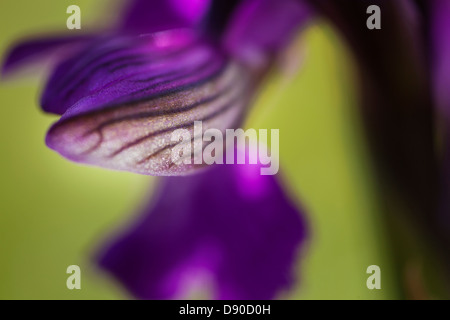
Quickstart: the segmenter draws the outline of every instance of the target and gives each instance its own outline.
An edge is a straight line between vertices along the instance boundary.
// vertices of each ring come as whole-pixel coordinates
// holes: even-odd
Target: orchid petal
[[[47,145],[69,159],[79,162],[115,169],[153,175],[181,175],[198,167],[190,164],[172,164],[171,151],[178,143],[171,142],[171,135],[177,129],[187,129],[193,134],[194,121],[203,121],[203,131],[213,127],[222,131],[238,126],[252,93],[253,81],[252,74],[239,64],[233,61],[213,46],[201,40],[188,36],[179,30],[132,38],[118,38],[91,48],[77,58],[67,61],[58,68],[50,80],[43,97],[44,110],[60,113],[64,112],[62,117],[50,130],[47,136]]]
[[[179,28],[189,28],[199,24],[209,8],[210,0],[133,0],[127,7],[127,12],[122,18],[118,28],[112,29],[107,32],[117,34],[135,34],[150,33]],[[35,37],[35,39],[24,40],[15,45],[4,60],[1,73],[4,75],[9,74],[19,67],[26,63],[34,63],[39,61],[39,58],[43,58],[45,54],[70,44],[79,43],[83,43],[89,40],[95,39],[96,35],[82,35],[76,36],[68,35],[52,35]]]
[[[183,298],[199,284],[201,290],[211,290],[213,299],[271,299],[292,286],[295,279],[293,268],[305,237],[305,224],[298,209],[287,197],[275,176],[260,176],[258,165],[218,165],[194,176],[164,178],[155,198],[149,204],[136,224],[103,252],[99,260],[101,266],[115,276],[135,297],[143,299],[174,299]]]
[[[95,38],[95,35],[83,35],[79,36],[52,36],[21,41],[11,49],[4,59],[1,72],[3,76],[13,73],[18,68],[28,64],[35,63],[46,57],[49,53],[53,53],[59,49],[68,47],[69,45],[72,50],[77,49],[84,44]]]

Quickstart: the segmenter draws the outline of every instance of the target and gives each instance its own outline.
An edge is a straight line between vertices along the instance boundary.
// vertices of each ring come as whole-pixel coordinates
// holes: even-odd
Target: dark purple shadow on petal
[[[1,72],[2,75],[7,75],[26,64],[31,63],[38,62],[40,58],[44,58],[48,54],[68,45],[82,45],[95,38],[95,35],[89,35],[73,36],[64,35],[60,36],[55,36],[24,40],[12,47],[4,59]]]
[[[209,6],[210,0],[134,0],[130,5],[127,12],[124,17],[120,29],[125,32],[140,33],[149,33],[178,28],[187,28],[192,27],[199,23]]]
[[[140,221],[111,245],[100,257],[99,264],[118,279],[135,297],[143,299],[163,299],[186,298],[186,294],[196,285],[205,290],[211,289],[213,299],[272,299],[283,290],[288,289],[294,282],[294,265],[306,233],[302,214],[283,191],[275,176],[261,176],[257,165],[217,165],[200,174],[179,178],[164,178],[156,196],[144,211]]]

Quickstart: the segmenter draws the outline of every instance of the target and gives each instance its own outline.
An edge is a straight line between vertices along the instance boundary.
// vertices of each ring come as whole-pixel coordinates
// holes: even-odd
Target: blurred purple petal
[[[284,47],[292,38],[297,30],[306,24],[310,19],[312,15],[310,8],[302,0],[245,0],[240,4],[228,25],[228,29],[224,40],[226,48],[235,55],[252,64],[261,59],[267,59],[266,55],[275,53]]]
[[[3,60],[2,70],[1,74],[6,75],[16,70],[17,68],[29,63],[33,63],[55,52],[56,50],[70,46],[70,50],[74,51],[78,49],[80,45],[82,45],[95,38],[95,35],[67,36],[55,36],[24,40],[12,47],[9,52]]]
[[[202,18],[206,13],[211,0],[134,0],[130,5],[127,12],[124,17],[121,29],[126,32],[141,33],[148,33],[179,28],[185,28],[194,27]]]
[[[46,111],[65,114],[50,130],[47,136],[47,145],[69,159],[79,162],[115,169],[153,175],[179,175],[195,169],[193,165],[171,163],[171,148],[177,145],[170,141],[172,132],[177,129],[189,129],[192,135],[194,121],[203,120],[203,131],[212,127],[224,131],[239,125],[253,91],[254,80],[252,74],[239,64],[226,56],[216,47],[182,30],[175,30],[138,37],[117,37],[109,41],[105,41],[88,49],[83,54],[65,62],[55,71],[46,88],[42,103]]]
[[[261,176],[257,165],[218,165],[194,176],[175,178],[164,178],[155,198],[144,211],[140,221],[103,253],[100,259],[100,265],[115,276],[135,297],[145,299],[170,299],[183,298],[196,287],[200,290],[210,290],[213,299],[272,299],[292,285],[295,278],[294,266],[305,237],[305,224],[298,209],[287,197],[275,176]]]

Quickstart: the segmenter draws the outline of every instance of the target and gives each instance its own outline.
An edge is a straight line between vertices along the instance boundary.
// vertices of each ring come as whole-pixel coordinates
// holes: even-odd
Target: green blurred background
[[[282,172],[292,196],[300,200],[308,215],[310,238],[298,264],[299,283],[293,291],[283,294],[280,298],[299,299],[395,299],[401,297],[390,248],[382,219],[383,215],[378,204],[372,171],[357,112],[357,89],[354,65],[345,47],[330,27],[320,22],[302,34],[266,83],[246,125],[257,128],[280,128],[280,156]],[[130,297],[114,281],[95,268],[92,262],[94,255],[109,238],[133,219],[137,208],[150,196],[154,178],[78,165],[69,162],[44,146],[45,131],[57,118],[40,111],[37,102],[46,72],[32,70],[24,76],[0,83],[1,194],[0,209],[0,299],[121,299]],[[1,0],[0,5],[0,51],[3,56],[10,44],[25,36],[59,32],[80,32],[66,30],[66,7],[72,4],[80,5],[82,14],[82,28],[104,22],[104,14],[115,10],[110,1],[91,0],[79,1],[49,1]],[[82,290],[66,289],[66,268],[73,264],[80,265],[82,272]],[[374,264],[381,267],[381,290],[368,290],[366,268]],[[294,57],[303,57],[296,74],[287,70],[295,67]]]

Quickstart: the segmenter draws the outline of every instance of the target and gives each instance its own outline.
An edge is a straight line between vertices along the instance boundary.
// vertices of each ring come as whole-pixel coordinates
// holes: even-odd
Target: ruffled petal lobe
[[[259,165],[218,165],[194,176],[164,178],[155,198],[149,203],[138,223],[116,240],[99,258],[100,265],[118,279],[135,297],[143,299],[172,299],[185,298],[195,290],[202,294],[208,291],[212,299],[272,299],[294,284],[294,267],[306,236],[305,223],[297,207],[285,194],[275,176],[260,176]]]

